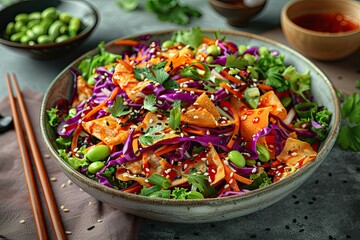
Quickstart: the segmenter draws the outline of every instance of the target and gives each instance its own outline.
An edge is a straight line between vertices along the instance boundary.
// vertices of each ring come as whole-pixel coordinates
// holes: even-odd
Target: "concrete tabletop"
[[[289,196],[272,206],[249,215],[226,221],[202,224],[175,224],[143,219],[139,231],[139,239],[307,239],[360,239],[360,153],[346,152],[335,146],[320,167],[309,180]],[[87,0],[97,7],[100,14],[100,21],[95,31],[85,43],[71,54],[54,60],[46,61],[34,60],[14,52],[0,45],[0,74],[2,79],[0,83],[0,98],[7,95],[4,78],[6,72],[16,72],[21,88],[27,88],[44,93],[52,81],[65,67],[79,56],[96,47],[100,41],[108,41],[129,35],[160,30],[185,28],[171,23],[158,21],[154,15],[142,9],[131,12],[125,12],[116,5],[116,0]],[[181,3],[188,4],[200,9],[203,15],[200,19],[195,19],[186,27],[199,26],[203,28],[239,30],[259,34],[288,45],[281,31],[280,24],[280,12],[287,0],[269,0],[263,11],[244,28],[234,28],[228,25],[225,20],[215,12],[206,0],[182,0]],[[337,88],[347,93],[358,91],[355,87],[356,80],[360,78],[360,50],[353,55],[343,60],[332,62],[325,62],[313,61],[331,80]]]

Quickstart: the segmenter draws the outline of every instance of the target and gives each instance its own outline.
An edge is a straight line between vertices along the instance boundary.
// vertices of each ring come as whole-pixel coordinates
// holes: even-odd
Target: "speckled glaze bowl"
[[[0,43],[4,46],[22,55],[39,60],[47,60],[57,58],[66,55],[85,41],[91,34],[97,26],[99,19],[98,11],[88,2],[80,0],[61,0],[57,1],[38,1],[35,3],[31,1],[17,1],[9,5],[6,5],[0,12]],[[41,11],[48,7],[56,7],[61,12],[65,12],[81,19],[82,25],[78,34],[78,35],[65,41],[58,43],[38,44],[34,45],[22,44],[17,42],[13,42],[4,38],[4,34],[7,24],[13,20],[18,13],[30,13],[34,11]]]
[[[187,200],[156,199],[122,192],[102,185],[89,179],[73,169],[62,159],[58,156],[54,142],[56,137],[54,132],[48,124],[46,110],[51,108],[58,98],[68,97],[67,93],[70,89],[72,76],[68,69],[78,63],[87,56],[95,54],[97,50],[95,49],[85,54],[65,68],[55,79],[50,86],[43,100],[41,110],[40,123],[43,139],[52,157],[70,180],[95,198],[120,210],[131,214],[160,221],[190,223],[212,222],[224,220],[246,215],[272,205],[287,196],[306,181],[316,170],[325,159],[335,142],[339,130],[340,116],[339,103],[333,85],[325,75],[310,61],[295,51],[281,44],[266,38],[248,33],[233,31],[222,31],[221,33],[228,40],[240,44],[247,44],[253,46],[267,46],[271,49],[277,50],[284,54],[286,63],[294,65],[301,72],[309,69],[312,79],[313,96],[318,103],[325,106],[333,113],[331,121],[331,128],[328,136],[321,145],[317,158],[313,161],[285,179],[260,189],[255,190],[242,195],[230,196],[222,198]],[[171,36],[172,31],[151,33],[152,37],[149,41],[156,39],[167,39]],[[106,45],[107,50],[118,53],[123,50],[111,42]],[[217,30],[204,30],[205,33],[212,37]]]

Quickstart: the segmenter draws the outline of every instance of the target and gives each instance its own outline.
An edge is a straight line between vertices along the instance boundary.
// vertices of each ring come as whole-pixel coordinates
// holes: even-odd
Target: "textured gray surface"
[[[360,153],[345,152],[335,147],[324,162],[310,179],[292,194],[286,198],[272,206],[252,214],[231,220],[207,224],[177,224],[160,222],[143,219],[138,239],[291,239],[360,239]],[[122,11],[116,6],[115,0],[90,0],[100,11],[100,22],[95,32],[87,42],[71,54],[62,58],[46,62],[29,59],[0,46],[0,75],[4,76],[6,71],[16,72],[22,88],[30,88],[36,91],[45,92],[49,84],[61,70],[80,55],[95,47],[101,41],[107,41],[133,34],[148,32],[158,30],[179,28],[180,27],[171,23],[157,21],[154,15],[140,10],[130,13]],[[238,30],[261,34],[270,31],[266,36],[274,37],[275,40],[284,41],[279,29],[281,8],[287,0],[270,0],[261,14],[257,17],[246,27]],[[350,92],[355,84],[355,80],[360,78],[359,51],[354,57],[337,63],[317,63],[335,83],[335,85]],[[213,11],[205,0],[185,0],[181,2],[195,6],[202,10],[203,18],[193,20],[190,26],[200,26],[204,28],[223,29],[235,29],[228,26],[225,21]],[[0,83],[0,97],[7,95],[3,79]]]

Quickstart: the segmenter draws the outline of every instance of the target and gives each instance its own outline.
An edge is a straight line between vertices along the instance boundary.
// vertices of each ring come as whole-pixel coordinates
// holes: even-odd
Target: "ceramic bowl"
[[[331,1],[327,0],[314,0],[310,1],[302,0],[295,0],[287,3],[283,8],[281,14],[281,24],[284,35],[290,44],[296,49],[306,56],[318,60],[335,60],[343,58],[360,49],[360,20],[359,16],[360,10],[360,2],[344,0]],[[328,32],[320,32],[301,27],[293,22],[295,18],[308,14],[337,14],[340,16],[349,17],[353,23],[357,25],[357,29],[351,31],[330,33]]]
[[[122,192],[105,186],[89,179],[73,169],[63,159],[58,156],[55,143],[56,133],[49,125],[46,110],[50,109],[56,101],[62,98],[69,98],[68,92],[73,88],[71,82],[73,77],[69,70],[87,56],[97,54],[97,49],[92,50],[70,64],[53,80],[44,97],[41,108],[40,124],[43,140],[51,156],[68,178],[82,189],[97,199],[125,212],[135,215],[160,221],[189,223],[214,222],[246,215],[272,205],[287,196],[306,181],[316,170],[325,159],[335,142],[339,130],[340,116],[339,104],[334,87],[330,81],[312,62],[293,50],[279,43],[257,35],[236,31],[221,31],[221,36],[225,36],[227,40],[235,43],[253,46],[266,46],[270,49],[276,50],[285,55],[286,64],[293,64],[301,73],[309,69],[312,80],[312,88],[315,101],[329,109],[333,113],[329,134],[321,145],[316,159],[293,174],[282,180],[265,187],[240,195],[206,199],[179,200],[151,198]],[[146,36],[153,36],[148,41],[169,39],[172,35],[172,30],[163,32],[146,33]],[[105,45],[107,50],[119,54],[127,49],[110,42]],[[214,36],[215,30],[207,30],[202,31],[208,36]],[[130,36],[126,38],[134,38],[140,36]]]
[[[60,0],[58,1],[38,1],[35,3],[31,1],[18,1],[12,4],[5,6],[0,12],[0,43],[4,46],[16,52],[29,57],[42,60],[53,59],[67,54],[86,40],[94,30],[97,25],[99,18],[98,12],[92,5],[85,1],[79,0]],[[77,36],[66,41],[58,43],[39,44],[30,46],[30,45],[13,42],[4,38],[4,33],[8,23],[14,20],[15,16],[20,13],[30,13],[36,11],[41,11],[48,7],[56,7],[61,12],[65,12],[81,19],[82,25]]]
[[[226,18],[228,24],[234,27],[243,27],[247,25],[252,18],[262,11],[266,4],[266,0],[257,0],[253,1],[243,0],[208,0],[210,6],[220,15]]]

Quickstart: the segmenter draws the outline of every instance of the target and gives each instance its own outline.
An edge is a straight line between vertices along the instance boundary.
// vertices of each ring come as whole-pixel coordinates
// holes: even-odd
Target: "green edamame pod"
[[[221,52],[219,51],[221,51],[219,46],[214,45],[210,45],[206,50],[206,51],[209,55],[216,56]]]
[[[54,20],[58,18],[58,13],[56,8],[54,7],[50,7],[48,8],[47,8],[41,12],[41,15],[43,19],[47,19]]]
[[[27,23],[28,21],[28,14],[24,13],[21,13],[15,16],[15,20],[16,22],[20,22]]]
[[[168,40],[162,43],[162,48],[168,48],[174,45],[174,42],[170,40]]]
[[[40,44],[44,44],[53,42],[52,41],[52,38],[50,36],[46,35],[41,35],[37,38],[37,42]]]
[[[10,22],[10,24],[9,22],[6,28],[5,33],[7,36],[13,35],[11,34],[15,33],[15,24],[14,22]]]
[[[93,162],[103,160],[109,156],[111,152],[110,148],[106,145],[99,145],[92,147],[86,154],[86,158]]]
[[[60,27],[60,34],[62,34],[62,35],[67,33],[68,31],[68,27],[64,25]]]
[[[236,150],[233,150],[228,153],[228,155],[229,159],[232,163],[238,167],[243,168],[241,167],[245,167],[246,163],[246,161],[244,157],[240,152]]]
[[[30,29],[29,28],[26,32],[26,34],[31,40],[35,40],[38,36]]]
[[[10,40],[14,42],[19,42],[22,36],[25,35],[25,32],[18,32],[16,33],[15,33],[10,36]]]
[[[270,154],[267,148],[261,144],[256,144],[256,149],[257,151],[259,156],[258,157],[260,161],[264,162],[268,162],[270,159]]]
[[[44,32],[45,30],[44,34],[45,34],[47,33],[50,26],[52,25],[53,21],[53,20],[46,19],[44,20],[39,24],[44,27]]]
[[[65,23],[69,23],[72,18],[72,16],[70,14],[63,12],[59,14],[59,19]]]
[[[40,20],[41,18],[41,12],[35,11],[37,12],[33,12],[28,15],[28,19],[31,20]]]
[[[62,35],[58,36],[56,39],[55,37],[55,41],[56,43],[63,42],[69,39],[70,37],[67,35]]]

